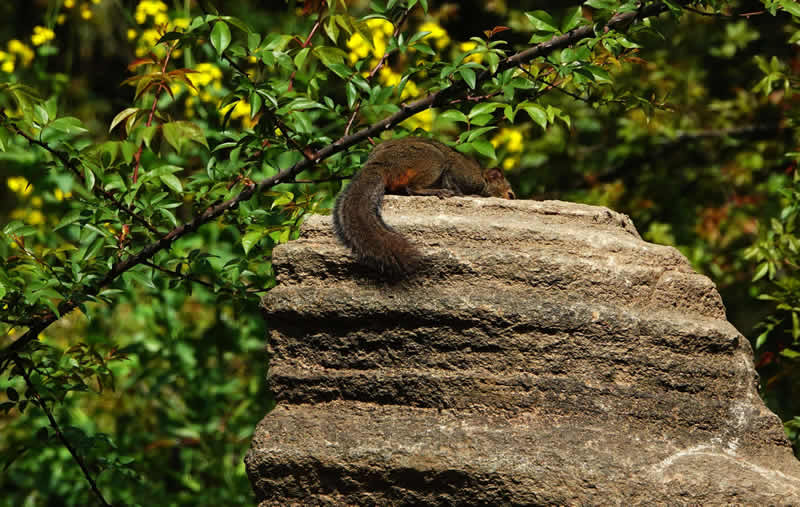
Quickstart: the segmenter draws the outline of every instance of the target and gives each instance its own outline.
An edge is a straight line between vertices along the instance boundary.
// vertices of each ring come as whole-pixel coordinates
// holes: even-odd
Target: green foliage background
[[[256,2],[248,0],[222,2],[192,1],[37,0],[0,9],[0,240],[0,416],[3,505],[85,504],[96,497],[84,475],[92,477],[105,501],[116,504],[248,505],[253,499],[242,462],[254,425],[274,405],[266,385],[265,326],[257,310],[258,298],[274,284],[270,249],[295,237],[304,214],[329,208],[344,179],[359,167],[370,148],[366,141],[310,164],[331,143],[402,110],[400,105],[454,85],[466,91],[394,125],[383,139],[420,129],[506,171],[520,198],[554,198],[607,206],[630,215],[647,240],[675,246],[718,285],[732,322],[753,342],[765,401],[786,423],[787,433],[798,450],[800,422],[798,359],[800,352],[799,242],[795,230],[800,201],[797,94],[800,65],[800,8],[793,0],[678,2],[591,0],[586,2],[382,0]],[[508,55],[583,26],[596,26],[595,36],[485,79]],[[177,239],[116,277],[108,272],[209,209],[243,197],[199,227],[181,230]],[[667,12],[645,17],[622,32],[601,30],[613,13],[661,7]],[[56,321],[32,341],[24,333],[47,318]]]

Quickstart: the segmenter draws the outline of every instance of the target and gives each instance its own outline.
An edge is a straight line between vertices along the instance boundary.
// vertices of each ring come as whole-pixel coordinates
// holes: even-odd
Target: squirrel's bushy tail
[[[417,267],[419,254],[415,247],[404,237],[386,224],[382,219],[381,210],[385,188],[382,175],[377,172],[362,170],[353,179],[350,184],[338,197],[334,208],[333,221],[335,234],[344,245],[349,248],[363,261],[382,273],[389,275],[406,275],[412,273]]]

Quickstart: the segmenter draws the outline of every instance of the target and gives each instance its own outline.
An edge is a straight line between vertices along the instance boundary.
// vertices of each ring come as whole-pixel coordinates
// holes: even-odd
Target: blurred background
[[[513,123],[499,113],[490,119],[497,128],[485,133],[519,198],[564,200],[605,206],[630,215],[645,240],[677,247],[697,270],[714,280],[723,298],[729,319],[753,344],[763,399],[781,418],[798,453],[800,370],[800,284],[795,219],[800,201],[796,172],[799,153],[796,127],[800,62],[800,17],[789,9],[769,12],[770,1],[724,1],[724,16],[685,11],[679,20],[665,15],[594,51],[591,83],[539,73],[537,84],[550,84],[535,102],[555,114],[549,122],[537,121],[537,111],[518,114]],[[90,321],[73,313],[47,330],[41,340],[61,351],[43,358],[61,369],[64,382],[85,379],[82,388],[65,390],[53,412],[67,423],[66,431],[97,460],[98,483],[123,505],[155,498],[159,504],[248,505],[253,499],[242,462],[253,427],[273,405],[265,380],[268,358],[264,348],[267,329],[257,310],[258,297],[225,300],[212,287],[159,280],[150,287],[121,287],[113,305],[96,304]],[[114,117],[134,103],[134,88],[120,83],[134,75],[127,66],[148,55],[160,36],[157,26],[184,29],[210,5],[192,0],[11,0],[0,4],[0,84],[24,84],[57,106],[60,115],[77,117],[88,131],[84,143],[125,139],[122,128],[108,131]],[[1,505],[84,505],[89,494],[79,469],[47,429],[47,418],[34,406],[0,409]],[[530,45],[535,34],[528,13],[543,9],[557,18],[582,2],[510,1],[429,2],[428,11],[413,9],[403,25],[409,34],[425,30],[432,59],[448,62],[470,52],[487,29],[508,27],[494,37],[509,54]],[[7,135],[0,138],[0,227],[17,220],[38,229],[40,243],[54,250],[61,243],[51,230],[68,211],[82,205],[74,177]],[[172,53],[173,66],[194,69],[190,86],[176,87],[164,114],[201,125],[212,145],[223,140],[222,131],[255,128],[248,101],[230,102],[236,75],[208,43]],[[222,14],[243,19],[257,34],[286,34],[286,52],[292,56],[309,34],[320,11],[319,2],[232,0],[216,3]],[[215,259],[198,260],[196,274],[213,273],[213,267],[241,257],[242,229],[222,225],[204,228],[178,245],[178,250],[212,252]],[[367,22],[373,42],[343,29],[336,43],[351,65],[371,68],[390,42],[394,26],[376,17]],[[293,83],[340,104],[348,101],[345,82],[331,80],[315,90],[313,76],[277,66],[260,78]],[[403,125],[409,130],[420,128],[452,142],[465,127],[437,110],[424,112]],[[270,248],[282,239],[266,235],[249,267],[263,289],[275,282],[268,264]],[[385,86],[397,84],[414,61],[395,52],[375,79]],[[418,72],[405,82],[402,100],[424,95],[433,76]],[[311,189],[322,208],[330,208],[341,182],[318,184]],[[14,401],[10,389],[24,390],[5,373],[0,378],[0,402]],[[371,14],[368,0],[344,1],[350,16]],[[355,123],[363,125],[387,115],[376,107],[362,111]],[[6,270],[18,253],[6,236],[0,250]],[[12,117],[19,104],[0,91],[0,106]],[[178,222],[192,217],[192,206],[175,207]],[[18,331],[5,324],[0,344],[6,346]],[[323,28],[311,42],[334,46]],[[591,21],[598,11],[586,5],[581,16]],[[341,124],[320,136],[341,137]],[[202,168],[208,155],[188,159]],[[288,185],[282,190],[300,194],[300,187]],[[352,160],[342,159],[342,167],[354,168]]]

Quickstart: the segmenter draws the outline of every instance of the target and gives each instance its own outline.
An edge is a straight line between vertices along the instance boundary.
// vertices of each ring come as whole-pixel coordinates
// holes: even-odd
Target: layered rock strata
[[[263,300],[273,355],[268,376],[279,405],[258,424],[245,464],[259,504],[448,505],[691,503],[800,504],[800,463],[793,456],[778,418],[759,400],[750,344],[726,319],[724,306],[711,280],[693,272],[686,259],[673,248],[643,242],[628,218],[604,208],[559,202],[510,201],[477,198],[386,197],[384,220],[419,246],[426,259],[419,275],[398,285],[379,282],[331,237],[330,217],[313,216],[304,224],[301,238],[275,249],[273,262],[280,282]]]

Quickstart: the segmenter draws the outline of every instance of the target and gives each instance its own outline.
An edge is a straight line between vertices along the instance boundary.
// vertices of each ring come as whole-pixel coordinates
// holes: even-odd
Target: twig
[[[177,271],[166,269],[148,260],[146,260],[141,263],[144,265],[162,272],[168,275],[207,287],[213,291],[217,288],[212,284],[189,275],[184,274]],[[224,287],[220,287],[221,290],[232,293],[235,291]]]
[[[559,86],[561,82],[555,83],[550,83],[539,78],[535,76],[521,65],[517,67],[531,78],[531,79],[544,85],[548,88],[553,88],[573,98],[582,102],[589,102],[588,98],[584,98]]]
[[[322,15],[326,5],[326,2],[321,1],[319,5],[318,14],[317,19],[312,28],[305,41],[301,44],[301,48],[307,48],[311,43],[311,41],[321,25]],[[293,81],[296,74],[296,69],[292,71],[289,80],[288,87],[288,91],[292,91],[293,85]]]
[[[457,81],[447,87],[409,104],[403,104],[399,111],[380,121],[353,134],[344,136],[317,152],[255,185],[251,185],[229,200],[209,207],[204,212],[174,229],[157,241],[143,248],[140,252],[114,264],[104,277],[87,286],[83,295],[78,295],[59,304],[59,315],[64,315],[72,311],[90,294],[95,294],[115,280],[119,275],[150,258],[158,252],[169,248],[177,239],[197,230],[201,226],[234,209],[242,202],[250,199],[253,195],[280,183],[287,182],[302,171],[319,162],[389,128],[426,109],[444,104],[467,93],[469,89],[464,81]],[[494,73],[486,69],[476,77],[476,86],[509,69],[594,35],[594,27],[584,26],[520,52],[500,62]],[[605,30],[623,29],[638,19],[657,15],[667,10],[665,3],[650,4],[639,12],[631,11],[615,15],[608,21]],[[52,312],[48,312],[21,337],[0,352],[0,358],[19,352],[42,331],[59,318]]]
[[[347,176],[336,176],[324,179],[314,180],[296,179],[292,180],[292,183],[305,184],[315,184],[336,181],[341,181],[347,179],[352,179],[352,174]]]
[[[365,80],[369,82],[383,66],[391,52],[387,50],[384,53],[378,63],[371,70]],[[392,37],[395,39],[398,37],[401,27],[405,22],[410,12],[414,8],[407,8],[397,20]],[[345,136],[349,134],[352,125],[360,109],[362,102],[360,99],[356,105],[346,125],[344,132]]]
[[[86,465],[82,457],[78,454],[76,450],[66,438],[50,410],[36,389],[25,367],[22,363],[19,356],[15,355],[13,359],[19,368],[29,390],[33,395],[39,405],[46,415],[52,428],[61,442],[68,450],[81,469],[84,476],[101,505],[110,507],[110,505],[105,499],[99,490]]]
[[[751,12],[738,14],[734,15],[735,14],[715,13],[711,13],[707,12],[691,7],[687,5],[682,6],[683,9],[694,13],[700,15],[710,17],[744,17],[748,18],[752,16],[761,15],[767,12],[764,10]]]
[[[146,123],[146,127],[150,127],[156,110],[158,101],[163,90],[167,89],[163,82],[159,82],[155,92],[152,106]],[[132,182],[135,184],[138,179],[138,174],[140,166],[140,160],[143,149],[143,144],[140,145],[134,156],[135,162],[132,178]],[[166,73],[166,69],[172,52],[178,43],[180,41],[176,40],[167,48],[165,57],[162,63],[161,72],[162,76]]]

